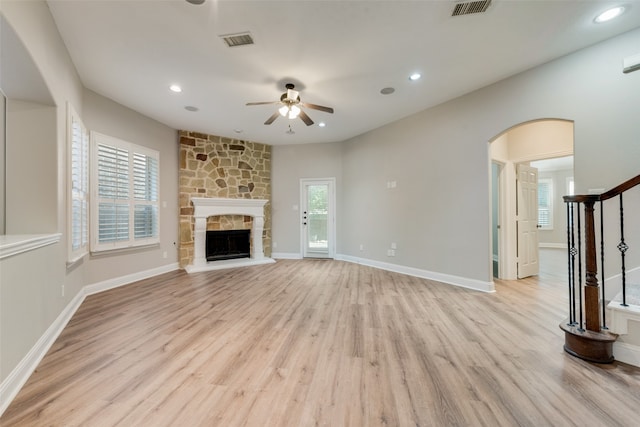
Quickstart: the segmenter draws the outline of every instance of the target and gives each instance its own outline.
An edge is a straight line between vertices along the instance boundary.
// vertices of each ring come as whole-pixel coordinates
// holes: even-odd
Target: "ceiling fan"
[[[269,125],[275,121],[280,116],[287,117],[290,119],[294,119],[298,117],[308,126],[312,125],[315,122],[300,108],[303,107],[330,113],[334,112],[333,108],[302,102],[301,101],[299,95],[299,91],[294,90],[294,84],[288,82],[285,86],[288,91],[282,94],[279,101],[259,102],[252,102],[245,104],[248,106],[274,104],[282,104],[282,106],[271,116],[264,122],[265,125]]]

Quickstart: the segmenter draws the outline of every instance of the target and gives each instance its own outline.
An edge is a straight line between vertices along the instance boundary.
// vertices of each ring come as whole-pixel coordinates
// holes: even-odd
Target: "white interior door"
[[[517,190],[517,226],[518,268],[517,277],[522,278],[538,274],[539,268],[538,227],[538,170],[527,165],[519,164],[518,167]]]
[[[335,254],[335,179],[301,179],[301,228],[303,256],[310,258],[333,258]]]

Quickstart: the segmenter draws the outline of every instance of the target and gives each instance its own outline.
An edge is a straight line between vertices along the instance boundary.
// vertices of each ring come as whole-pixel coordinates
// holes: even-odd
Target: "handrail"
[[[640,175],[637,176],[621,184],[606,192],[601,195],[600,200],[606,200],[619,195],[624,192],[632,188],[637,185],[640,185]]]
[[[573,195],[563,196],[563,200],[566,202],[582,202],[580,203],[589,202],[604,201],[612,198],[619,195],[624,192],[640,184],[640,175],[638,175],[603,193],[596,195]]]

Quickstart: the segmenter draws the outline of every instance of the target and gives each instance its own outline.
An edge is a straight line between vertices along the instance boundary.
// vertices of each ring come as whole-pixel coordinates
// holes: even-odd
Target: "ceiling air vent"
[[[459,16],[472,14],[485,12],[491,4],[491,0],[483,0],[481,1],[475,1],[469,2],[457,3],[452,13],[452,16]]]
[[[248,32],[246,33],[232,34],[228,35],[224,35],[220,36],[226,44],[230,47],[235,47],[254,44],[252,36]]]

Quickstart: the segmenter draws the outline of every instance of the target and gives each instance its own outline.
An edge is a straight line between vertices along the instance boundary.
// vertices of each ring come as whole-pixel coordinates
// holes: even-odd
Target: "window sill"
[[[84,257],[89,253],[85,251],[85,252],[82,253],[70,259],[66,262],[66,266],[68,270],[69,269],[73,267],[77,264],[84,259]]]
[[[56,233],[52,234],[35,234],[13,235],[4,235],[0,236],[0,259],[6,258],[60,242],[61,237],[61,233]]]

